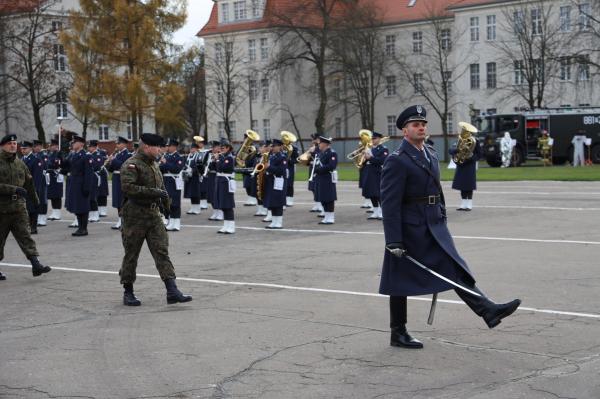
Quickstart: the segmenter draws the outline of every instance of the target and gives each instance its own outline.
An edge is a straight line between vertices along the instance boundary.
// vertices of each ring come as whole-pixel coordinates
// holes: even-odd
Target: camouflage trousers
[[[123,207],[121,212],[122,222],[122,241],[125,253],[119,273],[121,284],[134,283],[136,279],[136,271],[139,255],[144,242],[146,241],[158,271],[162,280],[171,279],[176,277],[173,265],[169,257],[168,250],[168,236],[158,209],[152,209],[135,205],[128,201]]]
[[[5,213],[0,213],[0,260],[4,259],[4,248],[9,232],[11,232],[23,252],[27,258],[34,256],[39,256],[35,242],[30,235],[29,226],[29,216],[24,205],[15,212]]]

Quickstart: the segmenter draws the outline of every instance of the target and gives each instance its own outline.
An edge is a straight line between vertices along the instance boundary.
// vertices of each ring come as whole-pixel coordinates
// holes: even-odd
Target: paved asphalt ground
[[[480,399],[600,398],[600,263],[600,183],[540,182],[481,183],[475,197],[475,211],[468,213],[449,210],[449,224],[460,252],[477,275],[479,286],[498,302],[520,297],[524,307],[490,331],[451,291],[441,295],[433,326],[426,325],[430,296],[409,300],[409,329],[426,344],[423,350],[406,350],[389,347],[387,298],[376,295],[384,244],[381,222],[367,221],[355,183],[339,183],[335,226],[318,226],[304,182],[297,182],[297,204],[285,212],[284,231],[266,231],[260,219],[252,216],[255,209],[241,206],[246,197],[240,191],[236,212],[237,232],[233,237],[215,234],[221,223],[207,221],[208,214],[183,217],[183,231],[170,234],[170,253],[176,268],[180,288],[195,298],[190,304],[167,306],[162,285],[146,247],[142,251],[135,288],[144,305],[137,308],[124,307],[117,273],[123,253],[119,233],[109,229],[116,216],[113,211],[100,223],[90,225],[88,238],[72,238],[68,220],[48,223],[36,237],[42,261],[54,267],[52,273],[33,279],[27,262],[12,237],[8,239],[5,258],[0,267],[9,279],[0,283],[0,398],[476,398]],[[458,204],[458,194],[445,186],[449,205]]]

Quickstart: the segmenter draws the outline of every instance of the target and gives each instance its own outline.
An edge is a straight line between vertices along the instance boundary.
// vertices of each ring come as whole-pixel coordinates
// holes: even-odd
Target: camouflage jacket
[[[161,203],[160,192],[165,190],[162,174],[159,169],[156,161],[142,152],[138,152],[124,162],[120,170],[121,186],[122,191],[126,199],[131,199],[136,205],[149,206],[154,202],[167,210],[170,205],[166,199]]]
[[[32,199],[34,205],[39,204],[39,199],[36,193],[31,174],[27,166],[14,154],[0,150],[0,213],[13,213],[19,210],[21,207],[25,208],[25,198],[15,197],[17,188],[22,187],[26,189],[29,197]]]

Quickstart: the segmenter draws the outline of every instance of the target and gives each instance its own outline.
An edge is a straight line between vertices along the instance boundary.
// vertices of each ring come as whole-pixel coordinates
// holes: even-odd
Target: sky
[[[183,28],[174,33],[173,39],[175,43],[188,47],[193,44],[199,42],[199,39],[195,36],[209,19],[213,4],[213,0],[187,0],[187,21]]]

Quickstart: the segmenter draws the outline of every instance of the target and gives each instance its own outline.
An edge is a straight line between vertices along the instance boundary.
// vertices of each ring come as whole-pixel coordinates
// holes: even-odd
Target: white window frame
[[[270,49],[268,43],[268,38],[260,38],[261,56],[261,60],[268,60],[269,56],[269,53]]]
[[[56,113],[57,119],[64,119],[68,117],[68,95],[66,89],[61,89],[56,92],[56,97],[55,101],[56,107]]]
[[[390,35],[386,35],[385,38],[386,43],[385,50],[385,55],[388,57],[395,57],[396,51],[395,52],[396,42],[396,36],[392,34]]]
[[[571,81],[571,61],[570,57],[561,57],[559,60],[559,79],[562,83],[563,82]]]
[[[56,72],[67,72],[67,59],[64,48],[64,45],[60,44],[53,44],[54,62],[54,67]]]
[[[446,125],[446,132],[449,136],[450,135],[454,133],[454,116],[452,112],[448,112],[447,114]]]
[[[419,94],[423,92],[424,87],[423,86],[423,77],[424,77],[423,73],[414,73],[413,76],[413,84],[414,92],[415,94]]]
[[[492,14],[493,15],[487,15],[486,18],[487,23],[486,32],[486,40],[489,41],[495,41],[496,39],[496,15]]]
[[[570,5],[560,6],[559,17],[559,21],[560,31],[563,32],[571,32],[572,28],[571,23],[571,12],[572,8]]]
[[[582,55],[584,56],[579,56],[584,58],[588,61],[584,62],[578,62],[578,74],[577,79],[580,81],[589,81],[590,79],[590,72],[589,55]]]
[[[475,16],[476,17],[470,17],[470,42],[479,42],[479,17]]]
[[[219,121],[218,124],[218,129],[217,129],[219,137],[224,137],[225,135],[225,122],[223,121]]]
[[[261,79],[261,100],[264,102],[269,101],[270,97],[270,89],[269,91],[270,82],[268,78],[265,77]]]
[[[591,12],[591,8],[590,3],[583,3],[578,5],[579,15],[579,31],[586,31],[590,30],[591,26],[591,17],[590,19]]]
[[[263,131],[262,131],[265,137],[265,139],[269,139],[271,135],[271,132],[270,119],[264,119],[262,120],[263,124]]]
[[[543,30],[542,19],[542,10],[539,8],[532,8],[530,14],[531,14],[532,34],[535,35],[541,35]]]
[[[497,87],[497,66],[496,62],[490,62],[486,63],[486,88],[489,89],[496,89]]]
[[[386,76],[386,96],[389,97],[396,96],[397,92],[396,87],[396,76],[392,75],[388,75],[390,76]]]
[[[522,60],[515,60],[513,64],[514,76],[514,85],[523,85],[525,82],[525,72],[524,61]]]
[[[387,118],[387,128],[388,136],[394,136],[396,133],[397,128],[396,127],[396,116],[394,115],[388,115]]]
[[[219,4],[221,5],[220,12],[220,22],[223,23],[229,23],[230,21],[229,8],[229,3],[227,2],[223,2]]]
[[[234,21],[246,20],[247,18],[247,14],[246,1],[244,0],[238,0],[233,2],[234,14]]]
[[[412,33],[413,41],[413,53],[420,54],[423,52],[423,35],[422,31],[416,31]]]
[[[256,101],[258,97],[258,83],[256,79],[250,79],[248,83],[249,85],[249,97],[252,102]]]
[[[470,64],[469,68],[470,84],[470,89],[472,90],[476,90],[480,89],[481,85],[480,84],[480,65],[477,63],[472,63],[474,64]]]
[[[101,141],[108,141],[109,139],[109,126],[107,125],[99,125],[98,128],[98,140]]]
[[[441,30],[441,44],[442,50],[447,51],[451,51],[452,49],[451,30],[450,28],[446,28]]]
[[[255,62],[256,60],[256,39],[248,39],[248,58],[249,62]]]

